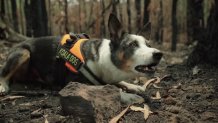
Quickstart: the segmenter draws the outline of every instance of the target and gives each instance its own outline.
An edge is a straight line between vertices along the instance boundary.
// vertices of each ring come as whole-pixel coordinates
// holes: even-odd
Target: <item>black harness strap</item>
[[[99,78],[89,69],[87,65],[83,65],[85,66],[82,66],[93,78],[94,79],[99,83],[102,85],[105,85],[105,83]],[[85,76],[85,75],[84,74],[84,76]]]
[[[92,72],[85,63],[84,63],[77,57],[68,50],[72,47],[68,47],[68,45],[62,45],[60,43],[57,49],[57,54],[56,58],[58,59],[60,58],[66,62],[70,63],[70,65],[72,65],[77,70],[91,82],[91,84],[98,85],[104,85],[105,83]],[[90,38],[86,35],[82,34],[75,34],[71,33],[70,36],[70,38],[74,41],[78,40],[79,37],[79,39],[86,38]],[[70,43],[69,41],[68,43]],[[82,51],[81,52],[82,54]]]

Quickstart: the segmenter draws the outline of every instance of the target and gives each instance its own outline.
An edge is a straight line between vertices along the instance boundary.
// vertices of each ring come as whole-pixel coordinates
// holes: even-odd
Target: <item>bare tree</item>
[[[65,12],[64,25],[65,33],[69,33],[68,24],[68,1],[66,0],[64,0],[64,12]]]
[[[149,13],[148,8],[150,1],[151,0],[144,0],[144,14],[143,21],[143,25],[146,25],[149,21]]]
[[[119,1],[115,0],[110,1],[112,2],[112,13],[116,15],[117,15],[117,10],[116,7],[118,2],[119,4]]]
[[[204,17],[203,12],[203,0],[187,0],[187,26],[188,42],[186,43],[190,43],[194,40],[198,40],[202,38],[201,36],[203,35],[199,35],[199,31],[203,31],[203,26],[204,22],[203,15]]]
[[[19,16],[20,22],[20,33],[25,35],[26,31],[25,30],[25,22],[24,15],[25,17],[24,12],[24,2],[25,1],[21,0],[19,2],[19,8],[20,18]]]
[[[48,35],[51,35],[52,31],[51,29],[52,27],[52,21],[51,16],[52,18],[51,12],[52,14],[51,4],[51,0],[46,1],[48,2]]]
[[[101,5],[102,9],[101,16],[101,24],[100,29],[101,27],[100,32],[102,34],[100,34],[103,38],[106,34],[105,23],[105,15],[104,11],[105,9],[105,5],[104,0],[101,0]]]
[[[1,6],[0,13],[1,17],[0,18],[4,18],[2,17],[5,16],[5,0],[1,0],[0,2]]]
[[[82,22],[81,15],[81,1],[79,1],[79,16],[78,14],[79,18],[79,32],[83,31],[82,30],[82,25],[81,20]]]
[[[26,23],[26,34],[28,37],[32,37],[33,35],[32,23],[33,19],[32,21],[33,18],[31,16],[31,3],[30,5],[29,0],[25,0],[24,6],[24,10]]]
[[[199,40],[199,41],[196,47],[192,53],[189,57],[188,60],[188,64],[191,65],[195,65],[200,63],[204,63],[216,65],[218,66],[218,23],[217,25],[218,19],[218,1],[216,0],[215,0],[215,4],[213,6],[211,10],[210,15],[208,18],[207,27],[204,32],[198,32],[200,36],[201,34],[203,38]]]
[[[173,1],[172,6],[172,42],[171,51],[176,51],[177,39],[177,31],[178,33],[177,24],[176,14],[177,4],[177,0],[173,0],[172,3]]]
[[[11,0],[11,4],[12,14],[13,20],[12,20],[13,22],[13,26],[15,31],[18,32],[19,32],[18,25],[18,20],[17,9],[17,5],[16,0]]]
[[[34,0],[28,1],[30,0],[25,0],[25,17],[27,24],[27,36],[36,36],[34,37],[44,36],[48,35],[48,26],[47,21],[48,23],[46,7],[45,3],[46,4],[44,0]]]
[[[130,0],[127,0],[127,8],[128,22],[128,30],[130,34],[132,32],[131,27],[131,17],[130,4]]]
[[[123,17],[123,10],[122,7],[123,9],[122,5],[123,6],[121,2],[121,0],[118,0],[119,4],[119,9],[120,21],[122,24],[124,22]]]
[[[136,14],[136,29],[137,27],[140,31],[141,25],[141,0],[135,0],[135,4]]]

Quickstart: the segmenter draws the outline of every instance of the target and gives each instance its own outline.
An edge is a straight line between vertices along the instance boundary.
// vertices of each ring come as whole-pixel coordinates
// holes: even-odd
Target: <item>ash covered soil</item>
[[[150,108],[153,113],[149,115],[148,119],[144,121],[144,114],[141,112],[137,112],[129,110],[123,115],[119,121],[125,123],[173,123],[186,123],[197,122],[212,123],[218,122],[218,86],[217,82],[218,76],[218,68],[210,65],[197,65],[192,67],[188,67],[182,63],[191,51],[193,47],[179,45],[178,51],[173,54],[160,46],[155,46],[164,51],[164,58],[157,70],[156,76],[161,78],[167,75],[167,77],[163,79],[158,84],[158,88],[150,85],[146,90],[146,103]],[[64,116],[61,109],[58,92],[50,89],[45,89],[44,86],[35,86],[32,82],[29,86],[24,84],[20,85],[15,84],[12,88],[13,91],[8,95],[0,98],[0,123],[26,122],[27,123],[46,123],[79,122],[79,120],[74,121],[67,116]],[[14,44],[9,43],[5,41],[0,40],[0,68],[1,68],[7,56],[8,52]],[[159,99],[155,99],[149,98],[155,95],[159,90],[161,98]],[[116,115],[128,106],[123,105],[121,110]],[[136,106],[143,107],[143,103]],[[106,123],[111,119],[107,119]],[[111,116],[112,119],[115,116]]]

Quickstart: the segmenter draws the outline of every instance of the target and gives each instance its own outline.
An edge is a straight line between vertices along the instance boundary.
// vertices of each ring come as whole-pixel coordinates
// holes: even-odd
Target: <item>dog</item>
[[[6,63],[4,64],[0,74],[0,95],[4,95],[8,93],[9,89],[9,82],[24,81],[39,81],[52,84],[57,83],[62,86],[71,81],[87,82],[91,82],[91,84],[99,85],[106,84],[114,84],[137,92],[140,91],[145,91],[145,88],[138,85],[131,84],[124,81],[123,80],[131,79],[140,76],[145,76],[145,74],[153,74],[155,71],[154,67],[158,65],[161,59],[163,54],[157,49],[150,47],[147,40],[143,36],[132,34],[127,33],[122,26],[122,25],[116,16],[112,14],[110,14],[108,22],[108,27],[110,34],[110,39],[89,39],[86,35],[86,41],[84,41],[80,44],[80,48],[85,61],[79,59],[82,64],[82,69],[80,65],[78,72],[76,73],[72,72],[66,65],[69,61],[64,60],[60,57],[68,57],[68,51],[64,51],[60,50],[60,38],[56,36],[45,37],[37,38],[33,38],[26,41],[22,42],[13,48],[7,59]],[[74,60],[78,60],[77,56]],[[73,35],[72,38],[76,38]]]

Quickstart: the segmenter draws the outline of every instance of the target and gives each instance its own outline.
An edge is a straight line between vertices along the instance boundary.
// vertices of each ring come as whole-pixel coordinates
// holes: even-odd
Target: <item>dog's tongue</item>
[[[145,67],[144,70],[149,71],[154,71],[156,69],[153,67]]]
[[[151,66],[140,65],[135,68],[135,69],[140,72],[144,73],[149,72],[154,72],[155,70],[155,68]]]

